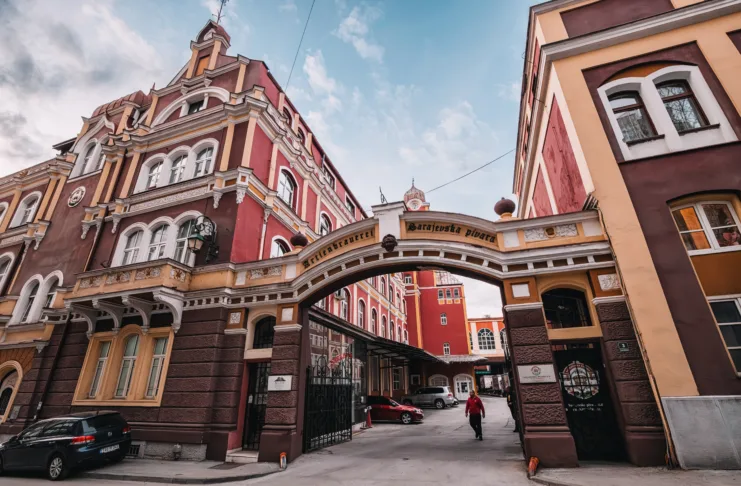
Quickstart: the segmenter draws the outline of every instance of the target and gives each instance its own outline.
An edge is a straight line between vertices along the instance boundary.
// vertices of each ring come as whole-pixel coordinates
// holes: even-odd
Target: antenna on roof
[[[381,204],[386,204],[387,202],[387,200],[382,191],[382,189],[379,185],[380,200],[381,198]]]
[[[220,24],[220,21],[223,15],[223,10],[226,4],[230,0],[219,0],[220,5],[218,11],[216,15],[216,24]]]

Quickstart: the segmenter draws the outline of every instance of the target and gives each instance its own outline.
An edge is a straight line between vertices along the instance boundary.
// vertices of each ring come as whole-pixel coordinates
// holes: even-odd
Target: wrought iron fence
[[[352,359],[344,359],[334,362],[322,357],[313,366],[309,366],[307,370],[307,379],[304,430],[304,452],[315,450],[352,439],[353,390],[352,375]]]

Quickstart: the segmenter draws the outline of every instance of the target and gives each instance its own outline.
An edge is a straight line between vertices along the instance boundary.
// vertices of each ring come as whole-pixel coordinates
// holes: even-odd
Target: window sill
[[[682,131],[677,133],[681,136],[700,132],[713,130],[718,129],[720,128],[720,124],[716,124],[712,125],[709,125],[693,129]]]
[[[697,250],[688,250],[688,255],[692,256],[696,256],[712,254],[734,252],[741,251],[741,245],[734,245],[736,246],[731,246],[715,249],[716,248]]]
[[[67,183],[68,182],[74,182],[79,181],[86,178],[94,176],[101,173],[103,169],[100,169],[95,171],[83,174],[78,175],[73,178],[68,179]]]
[[[137,400],[115,399],[77,399],[72,401],[72,406],[102,406],[125,407],[161,407],[161,398],[156,399],[143,399]]]
[[[658,140],[664,139],[666,135],[660,134],[662,135],[658,135],[638,140],[630,141],[624,141],[625,144],[629,147]]]

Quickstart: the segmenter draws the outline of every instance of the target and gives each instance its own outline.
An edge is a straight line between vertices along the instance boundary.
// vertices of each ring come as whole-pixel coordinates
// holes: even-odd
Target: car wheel
[[[411,424],[413,420],[411,414],[407,412],[405,412],[401,414],[401,422],[406,425]]]
[[[48,464],[47,469],[47,476],[49,480],[55,481],[60,480],[65,478],[68,472],[66,464],[64,459],[62,455],[57,453],[52,456]]]
[[[443,400],[442,399],[438,399],[436,400],[435,401],[435,405],[436,409],[443,409],[445,408],[445,404]]]
[[[405,405],[412,406],[413,404],[414,403],[410,400],[404,400],[403,403]]]

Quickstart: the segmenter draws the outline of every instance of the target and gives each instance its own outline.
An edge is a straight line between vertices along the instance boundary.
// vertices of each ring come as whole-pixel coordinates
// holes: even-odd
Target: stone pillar
[[[604,355],[605,363],[609,370],[614,388],[616,405],[622,419],[622,428],[628,457],[631,463],[640,466],[657,466],[665,464],[666,442],[660,414],[636,337],[633,324],[624,296],[597,298],[593,300],[603,333]]]
[[[574,440],[568,426],[561,390],[558,382],[529,384],[521,384],[518,367],[534,365],[553,366],[555,372],[557,372],[547,332],[545,318],[541,302],[521,304],[509,305],[504,306],[505,323],[508,334],[519,410],[523,435],[526,458],[537,457],[543,467],[575,467],[579,466]]]
[[[265,424],[261,436],[258,460],[262,462],[277,462],[284,451],[287,456],[287,461],[292,461],[302,454],[303,420],[303,409],[306,374],[304,371],[307,363],[303,363],[308,357],[308,353],[302,353],[302,348],[308,345],[308,309],[301,310],[297,305],[279,307],[273,345],[270,378],[280,376],[291,381],[290,389],[282,390],[268,390]]]

